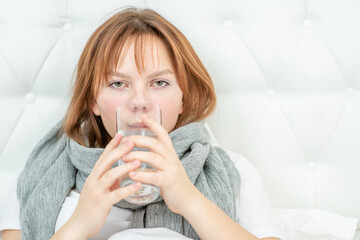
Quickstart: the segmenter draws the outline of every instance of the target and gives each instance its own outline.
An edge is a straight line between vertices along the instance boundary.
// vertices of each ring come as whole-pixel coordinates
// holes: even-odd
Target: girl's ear
[[[100,116],[100,110],[96,102],[94,102],[91,108],[92,112],[97,116]]]
[[[183,100],[181,103],[180,112],[179,110],[179,115],[183,113]]]

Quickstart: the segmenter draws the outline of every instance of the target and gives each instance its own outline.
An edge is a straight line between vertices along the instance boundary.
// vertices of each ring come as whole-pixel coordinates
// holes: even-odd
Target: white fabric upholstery
[[[132,5],[153,8],[175,24],[189,39],[213,78],[218,96],[218,108],[209,120],[209,124],[219,144],[248,158],[261,174],[272,204],[276,208],[314,208],[327,210],[344,216],[360,218],[360,43],[360,0],[270,0],[266,1],[256,0],[196,0],[146,0],[108,1],[88,0],[20,0],[14,1],[0,0],[0,213],[12,183],[23,167],[31,150],[44,133],[64,115],[69,99],[73,71],[83,47],[92,32],[112,13],[125,5]]]

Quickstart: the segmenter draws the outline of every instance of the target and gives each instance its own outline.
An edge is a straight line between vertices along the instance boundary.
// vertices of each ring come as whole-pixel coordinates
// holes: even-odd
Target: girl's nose
[[[148,94],[148,90],[145,86],[138,84],[139,85],[134,85],[132,92],[132,98],[135,99],[147,99]]]
[[[131,112],[142,113],[147,113],[152,110],[151,109],[152,105],[151,102],[143,98],[136,98],[138,99],[133,99],[133,100],[129,102],[128,108]]]

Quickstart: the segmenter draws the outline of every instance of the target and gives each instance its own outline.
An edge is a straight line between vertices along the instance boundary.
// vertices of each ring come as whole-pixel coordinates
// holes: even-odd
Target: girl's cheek
[[[179,112],[175,107],[171,108],[171,107],[169,108],[164,108],[164,110],[162,113],[162,124],[165,129],[169,132],[172,131],[176,124],[178,120]]]
[[[106,112],[111,113],[116,113],[116,110],[119,105],[123,102],[121,98],[120,100],[119,97],[115,95],[107,95],[104,99],[103,104],[103,108]]]

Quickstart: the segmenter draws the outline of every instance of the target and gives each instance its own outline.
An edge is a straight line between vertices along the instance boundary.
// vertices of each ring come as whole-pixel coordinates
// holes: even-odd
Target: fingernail
[[[135,176],[136,174],[136,172],[134,171],[132,171],[128,174],[131,176]]]

